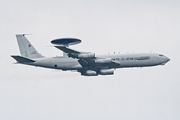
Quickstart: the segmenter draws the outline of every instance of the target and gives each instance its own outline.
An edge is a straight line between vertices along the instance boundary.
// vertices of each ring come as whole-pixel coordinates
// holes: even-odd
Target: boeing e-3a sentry
[[[161,65],[165,65],[170,59],[167,57],[161,54],[151,53],[137,53],[129,54],[131,53],[125,54],[116,54],[98,55],[94,54],[96,53],[86,52],[82,52],[74,50],[69,48],[69,45],[77,44],[81,42],[81,40],[73,38],[64,38],[52,40],[51,43],[55,44],[54,48],[55,47],[60,50],[63,51],[63,56],[49,57],[45,57],[40,54],[33,46],[28,40],[25,36],[25,34],[18,34],[16,36],[20,51],[21,55],[22,56],[10,56],[12,57],[20,64],[30,65],[32,66],[64,70],[62,71],[71,70],[76,71],[80,73],[84,76],[88,76],[109,75],[113,75],[114,73],[114,69],[120,68],[137,67],[147,67]]]

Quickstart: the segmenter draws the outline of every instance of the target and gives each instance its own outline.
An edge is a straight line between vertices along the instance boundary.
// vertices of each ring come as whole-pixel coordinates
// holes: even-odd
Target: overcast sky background
[[[180,120],[180,66],[179,61],[180,47],[180,1],[176,0],[120,0],[90,0],[92,1],[74,0],[0,0],[0,65],[0,120],[57,120],[121,120]],[[82,51],[94,52],[100,54],[117,52],[124,53],[128,52],[133,53],[148,52],[160,53],[166,55],[172,60],[164,66],[160,66],[147,68],[129,68],[116,70],[114,76],[83,77],[79,73],[58,71],[49,69],[13,64],[16,61],[9,56],[20,54],[15,35],[22,33],[31,33],[27,37],[30,41],[41,54],[45,56],[49,56],[62,55],[62,52],[55,48],[46,46],[51,45],[50,41],[57,38],[72,37],[78,38],[82,40],[81,44],[73,46],[71,48]]]

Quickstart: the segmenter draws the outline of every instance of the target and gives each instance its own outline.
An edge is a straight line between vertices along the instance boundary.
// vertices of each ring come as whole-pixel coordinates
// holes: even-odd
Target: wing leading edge
[[[100,59],[107,59],[105,58],[100,58],[96,57],[88,58],[79,58],[78,55],[83,54],[88,54],[91,52],[80,52],[63,46],[54,46],[57,48],[60,50],[61,50],[66,53],[68,53],[66,54],[70,57],[79,59],[78,62],[84,67],[91,67],[89,66],[94,67],[99,67],[108,66],[113,68],[114,67],[118,65],[119,66],[120,64],[118,62],[111,60],[111,62],[107,63],[95,63],[95,60]]]

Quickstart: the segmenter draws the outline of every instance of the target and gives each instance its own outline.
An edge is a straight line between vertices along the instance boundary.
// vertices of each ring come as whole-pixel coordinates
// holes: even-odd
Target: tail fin
[[[28,40],[24,35],[25,34],[19,34],[21,35],[16,35],[16,36],[18,43],[20,51],[22,57],[29,58],[39,58],[44,57],[39,53],[38,52]]]

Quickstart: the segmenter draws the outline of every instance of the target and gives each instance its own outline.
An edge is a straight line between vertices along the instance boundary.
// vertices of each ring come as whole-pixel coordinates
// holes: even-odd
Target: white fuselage
[[[95,53],[87,52],[82,52],[71,49],[67,47],[69,45],[73,43],[79,42],[80,40],[72,38],[66,38],[53,40],[52,43],[57,43],[59,44],[53,47],[55,47],[60,50],[64,52],[64,56],[58,57],[45,57],[38,52],[25,36],[25,34],[18,34],[16,36],[18,43],[21,55],[22,56],[16,55],[12,55],[11,57],[15,59],[18,63],[28,65],[41,67],[54,69],[67,70],[74,70],[81,73],[81,75],[88,76],[108,75],[112,75],[114,74],[114,70],[112,70],[117,68],[136,67],[146,67],[150,66],[163,65],[169,61],[170,59],[164,55],[152,53],[147,53],[119,54],[96,55]]]
[[[98,58],[98,59],[103,58],[110,58],[114,61],[120,65],[113,66],[109,66],[108,64],[99,65],[95,66],[84,67],[77,61],[79,60],[75,58],[65,57],[50,57],[46,58],[46,57],[35,59],[33,59],[33,60],[37,61],[26,65],[30,65],[42,67],[55,69],[70,70],[75,70],[88,69],[92,70],[101,69],[122,68],[129,67],[146,67],[150,66],[163,65],[169,61],[170,59],[164,55],[151,53],[135,53],[131,54],[123,54],[101,55],[97,55],[95,59]]]

